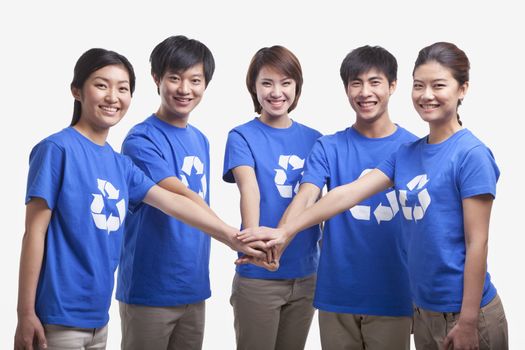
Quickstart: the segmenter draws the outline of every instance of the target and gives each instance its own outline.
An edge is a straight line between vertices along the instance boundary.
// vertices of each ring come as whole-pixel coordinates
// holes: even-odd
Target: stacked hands
[[[244,254],[235,261],[235,265],[252,264],[262,267],[270,271],[276,271],[279,267],[279,261],[282,254],[290,240],[286,234],[284,229],[280,228],[272,228],[261,226],[260,227],[250,228],[244,230],[237,233],[233,240],[231,247],[235,250]]]

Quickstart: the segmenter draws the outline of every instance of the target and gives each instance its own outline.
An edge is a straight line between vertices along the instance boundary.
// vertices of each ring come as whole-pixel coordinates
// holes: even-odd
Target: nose
[[[421,97],[425,100],[432,100],[434,98],[433,91],[431,87],[426,87],[423,92],[423,93]]]
[[[282,90],[280,85],[278,84],[274,84],[270,92],[270,96],[275,98],[276,97],[280,97],[282,93]]]
[[[118,99],[117,98],[118,91],[115,89],[111,88],[107,90],[107,94],[106,94],[105,98],[107,102],[113,103],[117,102]]]
[[[363,84],[359,93],[362,97],[366,97],[370,95],[371,94],[371,90],[369,85],[365,83],[366,84]]]
[[[177,91],[179,94],[184,95],[189,94],[189,81],[185,80],[182,80],[179,85]]]

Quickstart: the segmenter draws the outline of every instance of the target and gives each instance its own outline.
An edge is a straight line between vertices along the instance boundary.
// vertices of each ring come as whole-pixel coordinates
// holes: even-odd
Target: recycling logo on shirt
[[[413,206],[407,206],[408,199],[408,195],[407,190],[399,190],[399,199],[405,219],[414,221],[421,220],[424,216],[431,202],[431,198],[426,188],[424,188],[429,181],[429,180],[426,174],[422,174],[415,177],[405,186],[412,192],[416,190],[417,191],[417,198],[418,204],[414,204]],[[416,195],[411,193],[411,197]]]
[[[204,172],[204,165],[200,158],[196,156],[186,156],[183,161],[183,164],[181,169],[183,173],[180,176],[182,182],[184,183],[186,187],[190,188],[199,194],[200,197],[204,199],[206,197],[207,189],[207,181],[206,176]],[[195,185],[195,181],[197,182],[197,186],[191,186],[189,184]]]
[[[386,195],[389,206],[384,205],[380,202],[378,206],[374,209],[373,214],[379,225],[383,221],[388,221],[392,220],[399,211],[399,207],[398,202],[396,196],[395,189],[385,194]],[[350,212],[353,218],[357,220],[370,220],[371,214],[371,207],[364,205],[357,205],[350,209]],[[373,170],[371,169],[366,169],[362,171],[359,177],[360,178]]]
[[[112,232],[117,231],[123,223],[126,213],[126,203],[125,199],[119,199],[119,195],[120,191],[113,186],[109,181],[97,179],[97,186],[100,193],[92,193],[93,197],[93,200],[90,207],[93,220],[97,228],[103,230],[107,231],[108,235]],[[118,214],[119,215],[115,216],[110,212],[108,216],[105,212],[110,211],[106,208],[105,199],[108,204],[115,201]]]
[[[293,172],[297,172],[302,169],[303,169],[305,160],[295,155],[280,155],[278,165],[279,163],[280,168],[274,169],[275,171],[274,181],[277,188],[281,197],[286,198],[292,198],[294,193],[298,193],[300,179],[303,173],[302,170],[299,175],[292,176]],[[293,178],[290,182],[288,179],[289,175]]]

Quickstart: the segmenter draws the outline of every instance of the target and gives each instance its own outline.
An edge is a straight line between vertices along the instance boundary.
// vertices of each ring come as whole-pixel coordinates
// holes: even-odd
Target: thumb
[[[47,341],[43,327],[38,327],[38,328],[36,331],[36,335],[38,339],[38,343],[40,348],[42,349],[46,349],[47,347]]]

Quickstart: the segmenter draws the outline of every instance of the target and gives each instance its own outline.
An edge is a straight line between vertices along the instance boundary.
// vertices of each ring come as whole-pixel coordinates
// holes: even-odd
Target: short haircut
[[[372,47],[368,45],[366,45],[353,50],[346,56],[341,65],[340,70],[340,75],[346,90],[349,82],[356,79],[360,74],[365,73],[372,69],[376,69],[381,72],[387,77],[389,84],[391,84],[397,80],[397,69],[398,67],[396,58],[389,52],[385,49],[379,46]]]
[[[196,65],[202,63],[204,72],[205,84],[207,86],[211,80],[215,69],[215,62],[211,51],[201,42],[194,39],[189,39],[182,35],[178,35],[169,37],[157,45],[153,50],[150,56],[151,70],[151,74],[160,79],[169,70],[176,72],[183,72]]]
[[[259,114],[262,112],[262,107],[257,99],[256,86],[256,80],[260,71],[263,67],[267,67],[273,69],[294,80],[296,84],[295,98],[288,110],[289,113],[296,107],[302,90],[303,79],[301,66],[298,59],[291,51],[284,47],[276,45],[276,46],[262,48],[256,52],[251,61],[248,70],[246,78],[246,84],[254,105],[255,112]]]

